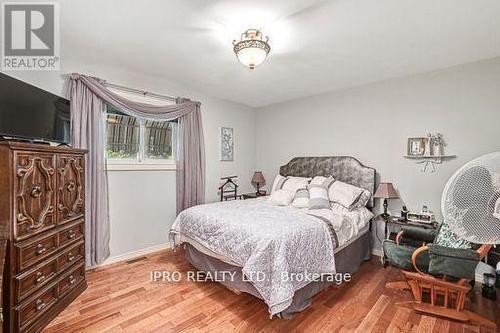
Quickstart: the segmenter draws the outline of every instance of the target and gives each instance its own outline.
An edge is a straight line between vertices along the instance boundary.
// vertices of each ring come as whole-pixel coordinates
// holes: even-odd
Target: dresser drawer
[[[71,246],[63,251],[61,255],[58,256],[57,261],[58,271],[61,272],[68,267],[72,265],[76,262],[84,259],[85,255],[84,251],[85,251],[84,243],[85,242],[81,241],[76,244]]]
[[[53,259],[26,272],[17,276],[14,278],[16,298],[19,302],[43,286],[48,284],[58,273],[57,268],[57,259],[53,257]]]
[[[82,259],[76,266],[71,268],[68,273],[65,274],[58,284],[59,286],[59,298],[64,296],[81,282],[85,277],[85,264]]]
[[[56,252],[57,248],[57,233],[52,233],[48,235],[43,237],[37,237],[36,239],[32,239],[16,244],[17,254],[17,272],[21,272],[30,266],[35,264],[46,258]]]
[[[76,223],[71,224],[69,227],[66,227],[59,232],[59,246],[60,248],[64,247],[69,244],[74,242],[84,236],[84,220],[81,220]]]
[[[49,288],[39,293],[34,297],[23,303],[19,305],[15,308],[17,326],[21,328],[21,332],[34,320],[42,315],[49,310],[51,306],[55,304],[57,300],[57,288],[59,287],[55,284]]]

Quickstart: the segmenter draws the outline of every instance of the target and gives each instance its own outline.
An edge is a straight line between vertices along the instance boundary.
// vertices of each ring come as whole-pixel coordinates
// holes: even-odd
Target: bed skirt
[[[227,263],[198,251],[195,247],[188,243],[184,243],[186,259],[197,269],[214,275],[218,272],[230,272],[234,275],[234,279],[222,281],[219,282],[232,289],[247,293],[262,299],[261,295],[250,282],[244,281],[241,268]],[[337,273],[345,273],[354,274],[359,268],[363,261],[369,260],[371,256],[370,236],[370,232],[366,232],[352,243],[334,254]],[[290,318],[294,313],[302,311],[306,309],[310,306],[312,298],[317,294],[334,284],[336,282],[322,281],[312,282],[295,292],[292,303],[289,307],[280,313],[281,318]]]

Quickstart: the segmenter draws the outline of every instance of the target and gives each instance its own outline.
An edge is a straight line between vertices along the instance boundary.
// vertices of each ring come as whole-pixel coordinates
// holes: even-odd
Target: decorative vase
[[[433,143],[432,134],[428,134],[428,135],[425,141],[425,146],[424,155],[433,155],[433,151],[432,146],[433,148]]]
[[[433,148],[432,153],[432,155],[437,156],[442,156],[444,154],[443,149],[443,145],[441,144],[435,144],[431,147]]]

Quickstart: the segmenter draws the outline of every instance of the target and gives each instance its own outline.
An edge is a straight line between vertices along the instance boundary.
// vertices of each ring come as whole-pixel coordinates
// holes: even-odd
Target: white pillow
[[[355,205],[358,201],[364,190],[355,186],[339,181],[335,181],[330,187],[328,192],[329,200],[335,203],[338,203],[345,207],[350,209],[355,207]]]
[[[271,194],[272,193],[277,190],[282,189],[283,184],[287,179],[287,177],[284,177],[279,174],[275,177],[271,190]]]
[[[293,207],[300,208],[308,208],[309,206],[310,197],[309,192],[307,188],[303,188],[296,191],[292,204]]]
[[[281,189],[278,189],[271,194],[268,200],[268,202],[274,205],[281,206],[289,206],[292,201],[295,195],[295,192],[293,192]]]
[[[306,188],[311,178],[299,177],[285,177],[287,178],[284,182],[282,186],[282,189],[290,191],[294,193],[298,190],[302,188]]]

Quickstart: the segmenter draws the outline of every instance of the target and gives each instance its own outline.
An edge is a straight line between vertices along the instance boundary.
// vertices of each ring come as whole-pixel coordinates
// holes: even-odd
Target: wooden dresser
[[[85,151],[66,147],[54,147],[36,144],[0,141],[0,229],[4,230],[7,246],[3,287],[3,306],[4,332],[36,332],[41,330],[86,288],[85,274],[84,203],[85,198],[84,159]]]

